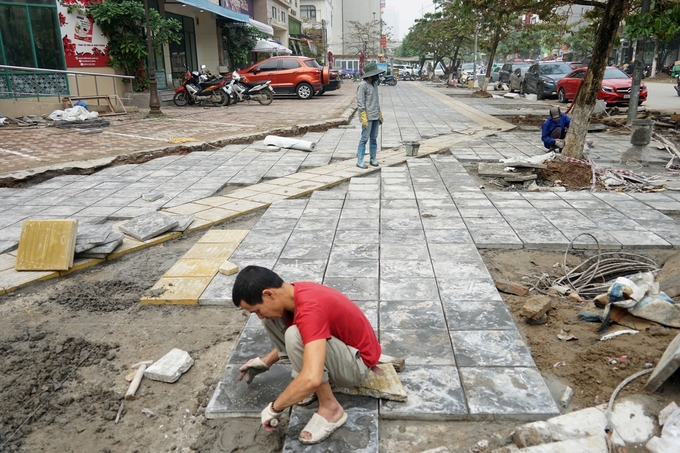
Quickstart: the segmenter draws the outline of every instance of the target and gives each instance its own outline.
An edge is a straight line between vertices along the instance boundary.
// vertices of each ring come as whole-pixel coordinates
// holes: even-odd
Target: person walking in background
[[[357,89],[357,108],[362,126],[361,136],[357,152],[357,167],[365,169],[368,168],[364,161],[364,157],[366,150],[366,144],[369,143],[370,165],[377,167],[377,137],[379,132],[379,128],[383,121],[379,103],[378,88],[380,82],[379,75],[385,71],[378,68],[376,64],[373,63],[365,65],[363,79]]]

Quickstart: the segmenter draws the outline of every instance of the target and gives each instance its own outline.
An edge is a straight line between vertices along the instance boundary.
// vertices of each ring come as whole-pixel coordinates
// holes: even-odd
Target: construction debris
[[[193,365],[194,361],[186,351],[174,348],[144,371],[144,377],[153,380],[171,383],[176,382],[180,377],[184,373]]]

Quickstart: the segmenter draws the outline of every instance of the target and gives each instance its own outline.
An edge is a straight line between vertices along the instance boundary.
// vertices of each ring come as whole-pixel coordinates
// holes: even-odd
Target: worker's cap
[[[550,115],[553,120],[558,120],[561,116],[561,111],[559,107],[558,106],[554,106],[550,108]]]

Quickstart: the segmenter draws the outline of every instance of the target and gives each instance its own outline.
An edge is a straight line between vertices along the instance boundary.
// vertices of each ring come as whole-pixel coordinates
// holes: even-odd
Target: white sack
[[[75,107],[64,109],[66,110],[56,110],[51,113],[48,118],[55,121],[82,121],[90,119],[98,118],[98,112],[90,112],[82,106],[75,106]]]
[[[291,138],[269,135],[264,138],[264,144],[268,146],[275,146],[280,148],[293,149],[304,151],[315,151],[316,143],[298,139],[294,138]]]

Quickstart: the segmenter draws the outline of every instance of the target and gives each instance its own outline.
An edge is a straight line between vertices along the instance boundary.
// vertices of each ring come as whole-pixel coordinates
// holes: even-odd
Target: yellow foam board
[[[46,271],[68,270],[73,264],[78,223],[77,219],[38,220],[29,219],[23,222],[19,243],[15,269],[21,271],[31,270]]]

